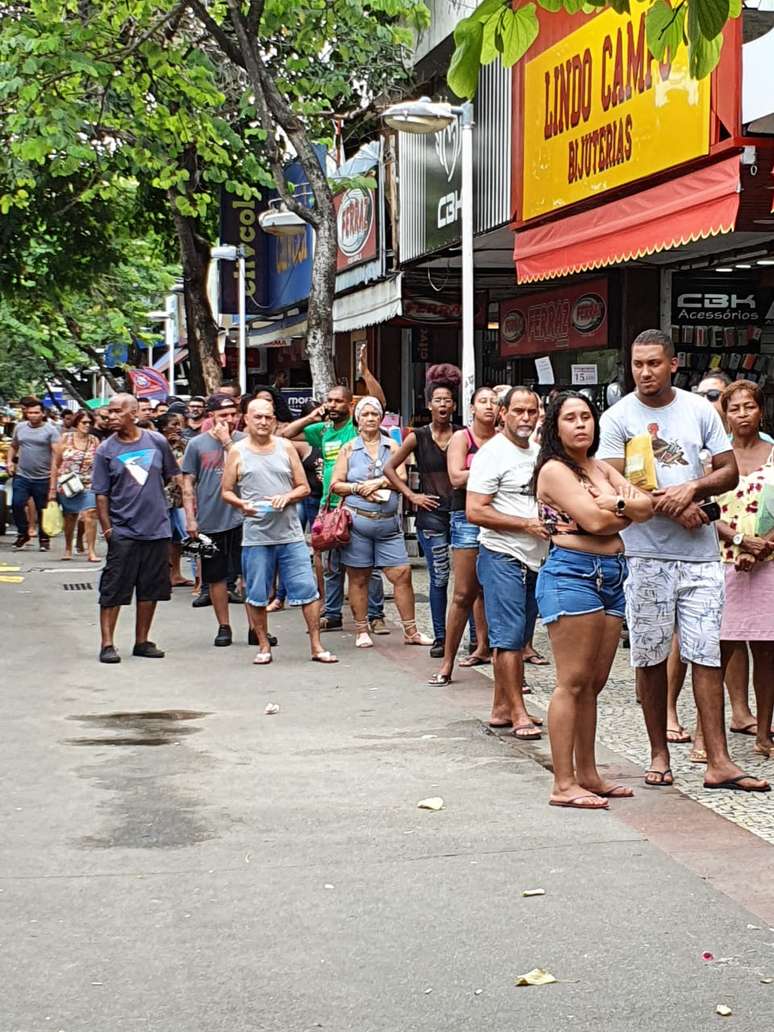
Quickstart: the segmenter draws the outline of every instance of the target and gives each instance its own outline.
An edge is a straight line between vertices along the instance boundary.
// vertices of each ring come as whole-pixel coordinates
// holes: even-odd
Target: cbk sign
[[[425,219],[426,245],[428,250],[435,250],[459,239],[461,235],[461,162],[462,132],[459,119],[454,119],[452,123],[440,132],[424,137],[425,147]]]
[[[764,321],[772,298],[772,289],[760,288],[755,281],[732,278],[719,283],[718,279],[697,279],[675,276],[672,283],[672,323],[679,325],[717,325],[733,327],[756,326]]]

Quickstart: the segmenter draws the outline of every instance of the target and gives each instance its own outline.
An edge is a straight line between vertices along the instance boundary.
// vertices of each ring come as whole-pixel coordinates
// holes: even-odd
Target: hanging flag
[[[138,369],[130,369],[128,374],[132,384],[134,395],[138,398],[148,398],[156,400],[165,399],[169,393],[169,386],[166,377],[155,369],[148,367]]]

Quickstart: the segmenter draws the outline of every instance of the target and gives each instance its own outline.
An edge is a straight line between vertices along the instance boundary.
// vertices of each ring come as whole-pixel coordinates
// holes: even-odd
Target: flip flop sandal
[[[757,733],[757,721],[740,728],[729,727],[731,733],[755,737]]]
[[[492,729],[498,730],[499,729],[511,729],[513,726],[512,722],[509,721],[505,723],[499,723],[487,722],[487,726]]]
[[[486,659],[476,656],[471,655],[459,661],[458,665],[464,668],[468,668],[491,664],[491,659]]]
[[[740,783],[745,780],[759,780],[754,775],[744,774],[735,777],[716,784],[704,783],[703,788],[710,790],[719,790],[724,789],[734,791],[751,793],[756,792],[761,793],[770,791],[770,787],[767,783],[765,787],[757,788],[745,788]]]
[[[533,741],[540,740],[542,736],[541,732],[536,728],[534,724],[530,723],[529,724],[519,725],[514,727],[512,733],[513,737],[520,741]],[[520,731],[531,731],[534,733],[524,734],[519,734]]]
[[[635,793],[630,786],[616,785],[610,789],[605,791],[599,791],[594,794],[602,798],[633,798]]]
[[[662,787],[672,787],[674,783],[673,773],[670,767],[662,771],[651,769],[645,772],[644,778],[644,782],[647,787],[661,788]],[[650,774],[658,776],[660,780],[656,781],[648,781],[646,776]],[[668,775],[672,779],[668,781],[666,779]]]
[[[689,754],[688,759],[691,764],[707,764],[707,755],[706,750],[700,749],[693,749]]]
[[[271,663],[273,658],[271,653],[258,652],[253,661],[253,665],[267,665]]]
[[[754,753],[769,758],[774,758],[774,745],[762,746],[756,742],[753,748]]]
[[[529,657],[524,659],[524,663],[539,666],[550,665],[548,660],[539,653],[535,653]]]
[[[427,684],[431,686],[446,686],[453,683],[452,676],[446,674],[436,673],[428,680]]]
[[[355,647],[361,649],[367,649],[375,647],[373,641],[367,633],[364,632],[357,635],[355,642]]]
[[[330,664],[337,663],[338,661],[337,657],[328,650],[324,650],[312,656],[312,661],[325,664]]]
[[[582,810],[605,810],[609,809],[608,803],[604,801],[598,806],[596,802],[588,803],[583,803],[583,800],[593,800],[602,798],[598,795],[592,794],[573,797],[567,800],[549,799],[549,805],[564,808],[574,808]]]
[[[667,736],[667,740],[669,744],[686,744],[691,743],[692,740],[691,735],[680,728],[667,728],[666,732]],[[677,737],[669,738],[670,734]]]

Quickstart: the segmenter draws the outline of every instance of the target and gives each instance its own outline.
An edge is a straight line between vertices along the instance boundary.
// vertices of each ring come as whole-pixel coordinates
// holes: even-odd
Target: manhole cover
[[[93,585],[89,582],[79,582],[75,583],[66,583],[62,585],[65,591],[84,591],[93,590]]]

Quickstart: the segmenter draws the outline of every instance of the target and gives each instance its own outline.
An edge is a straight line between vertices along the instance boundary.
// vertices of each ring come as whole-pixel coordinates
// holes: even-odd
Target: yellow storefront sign
[[[605,10],[524,66],[523,173],[522,220],[550,212],[708,153],[710,116],[710,79],[697,82],[689,77],[687,49],[683,47],[671,63],[653,58],[646,43],[645,18],[648,4],[633,0],[630,17]]]

